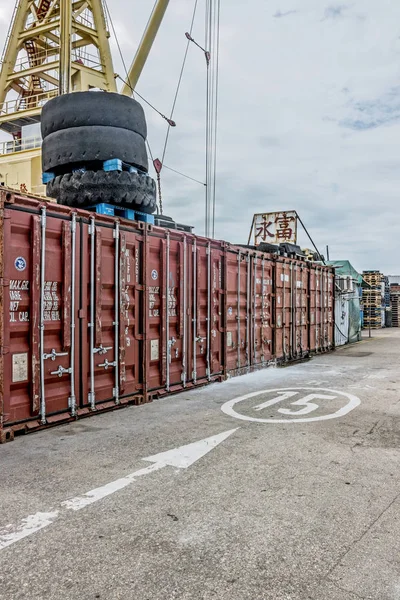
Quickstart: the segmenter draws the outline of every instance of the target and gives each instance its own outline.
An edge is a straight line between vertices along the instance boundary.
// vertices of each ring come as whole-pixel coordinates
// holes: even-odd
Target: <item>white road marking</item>
[[[240,397],[235,398],[222,405],[221,410],[226,414],[237,419],[248,421],[266,423],[276,423],[280,424],[313,422],[327,420],[343,416],[358,406],[361,402],[359,398],[351,394],[345,392],[322,388],[299,388],[293,387],[284,389],[269,389],[250,393]],[[324,400],[331,400],[337,397],[342,397],[346,399],[346,404],[335,412],[330,414],[313,417],[278,419],[273,418],[265,419],[253,417],[236,412],[234,406],[242,401],[265,394],[274,393],[292,392],[294,390],[301,391],[326,392],[330,395],[320,394],[311,394],[293,403],[299,405],[305,405],[307,413],[315,410],[320,407],[314,403],[309,403],[310,399],[315,399],[318,397]],[[305,414],[304,408],[296,414]],[[290,409],[279,409],[281,413]],[[290,411],[288,414],[293,414],[294,418],[296,413]],[[256,410],[263,405],[257,405]]]
[[[55,521],[59,514],[59,511],[55,511],[47,513],[39,512],[22,519],[22,520],[19,524],[15,525],[11,524],[2,528],[0,531],[0,550],[5,548],[37,532],[46,527]]]
[[[239,428],[235,428],[222,433],[178,448],[145,458],[143,460],[156,463],[162,466],[172,466],[178,468],[187,468],[205,455],[235,432]]]
[[[166,465],[160,464],[154,464],[130,474],[125,477],[118,479],[98,488],[96,488],[80,496],[65,501],[61,503],[62,507],[68,510],[72,510],[77,511],[114,493],[124,488],[133,483],[135,479],[139,477],[160,469]]]
[[[126,476],[94,489],[82,495],[62,502],[59,510],[46,513],[39,512],[22,519],[20,523],[8,525],[0,529],[0,550],[5,548],[37,532],[51,524],[61,515],[69,510],[78,511],[128,486],[138,478],[161,469],[167,466],[183,469],[188,468],[235,432],[239,428],[235,428],[216,435],[164,452],[142,459],[154,463],[144,468],[136,471]]]
[[[282,408],[278,409],[278,412],[289,415],[303,415],[308,414],[319,408],[318,404],[312,402],[310,401],[315,399],[326,400],[334,400],[337,396],[328,395],[324,394],[310,394],[291,403],[291,404],[295,406],[303,406],[305,407],[297,411],[290,409],[286,408]]]
[[[296,396],[298,392],[289,391],[283,392],[285,391],[278,392],[280,395],[274,398],[254,407],[255,410],[258,411],[262,410],[265,408],[269,407],[286,399]]]

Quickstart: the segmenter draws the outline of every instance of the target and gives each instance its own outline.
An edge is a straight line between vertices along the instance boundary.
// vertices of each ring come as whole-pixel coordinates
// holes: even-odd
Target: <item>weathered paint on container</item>
[[[333,269],[283,257],[277,257],[187,233],[90,213],[35,200],[2,191],[0,195],[0,298],[3,308],[0,312],[0,440],[11,439],[15,432],[34,429],[96,413],[130,403],[139,404],[160,396],[263,367],[268,364],[301,358],[312,352],[327,351],[333,347]]]

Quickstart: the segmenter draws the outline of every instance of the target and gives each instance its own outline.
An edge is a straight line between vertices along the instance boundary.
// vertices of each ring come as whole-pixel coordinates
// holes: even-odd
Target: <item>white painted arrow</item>
[[[214,436],[209,437],[204,439],[178,448],[142,459],[163,466],[172,466],[178,468],[187,468],[201,458],[226,439],[238,429],[236,428]]]
[[[136,471],[126,476],[94,489],[80,496],[62,502],[60,510],[52,510],[45,513],[39,512],[22,519],[20,523],[8,525],[0,529],[0,550],[5,548],[33,534],[50,525],[65,511],[70,510],[77,511],[106,497],[126,487],[132,483],[139,477],[161,469],[167,466],[183,469],[189,467],[226,439],[239,428],[235,428],[214,436],[145,458],[143,460],[154,463],[145,468]]]

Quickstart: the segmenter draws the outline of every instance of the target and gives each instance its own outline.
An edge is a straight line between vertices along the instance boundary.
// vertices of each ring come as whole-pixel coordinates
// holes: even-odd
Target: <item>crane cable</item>
[[[126,80],[119,75],[116,76],[125,84],[141,99],[164,119],[168,124],[167,133],[162,156],[162,162],[158,159],[154,159],[148,139],[146,139],[147,148],[154,168],[156,173],[159,201],[157,208],[157,212],[163,213],[161,187],[161,180],[160,175],[162,166],[186,178],[194,181],[202,185],[206,184],[163,164],[169,136],[170,128],[176,126],[175,122],[172,118],[176,103],[182,79],[187,57],[190,40],[188,40],[184,57],[171,111],[169,118],[162,113],[134,89],[131,85],[129,79],[129,75],[117,34],[115,29],[110,10],[107,3],[107,0],[103,0],[105,11],[111,26],[121,60],[126,76]],[[192,32],[197,8],[198,0],[195,1],[190,30],[190,35]],[[154,3],[153,12],[156,3]]]
[[[116,77],[129,87],[131,91],[144,101],[147,105],[160,115],[163,119],[167,121],[169,127],[175,127],[176,123],[172,119],[167,117],[145,98],[134,89],[131,84],[129,79],[129,75],[122,51],[116,32],[109,8],[107,2],[107,0],[103,0],[107,16],[108,16],[117,46],[120,57],[126,76],[126,80],[116,73]]]
[[[205,46],[208,50],[207,71],[206,96],[206,132],[205,136],[206,152],[206,187],[205,210],[205,233],[206,237],[215,237],[216,191],[217,144],[218,116],[219,60],[220,30],[220,0],[206,0],[205,21]]]
[[[176,90],[172,106],[170,115],[170,119],[172,119],[174,112],[179,92],[186,63],[192,33],[198,4],[198,0],[195,0],[194,6],[190,28],[189,33],[190,39],[186,33],[187,42],[183,60]],[[167,129],[166,137],[163,149],[161,162],[163,163],[165,156],[168,142],[169,138],[170,128],[170,124]]]

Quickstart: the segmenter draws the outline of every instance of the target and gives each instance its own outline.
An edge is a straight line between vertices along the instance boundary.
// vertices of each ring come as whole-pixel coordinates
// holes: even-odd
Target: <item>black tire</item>
[[[144,174],[124,172],[85,171],[85,172],[78,171],[57,177],[47,184],[47,196],[57,199],[57,203],[73,207],[82,208],[102,203],[106,203],[125,208],[131,208],[149,214],[153,213],[156,209],[156,185],[153,179]]]
[[[42,149],[42,168],[44,172],[56,170],[61,167],[68,167],[68,171],[73,170],[68,166],[83,165],[88,162],[103,161],[116,158],[145,171],[149,170],[145,142],[142,136],[135,132],[120,128],[99,126],[86,126],[62,130],[52,133],[44,139]]]
[[[47,102],[43,107],[41,115],[41,131],[43,139],[56,131],[83,126],[108,126],[121,128],[136,132],[146,140],[147,130],[144,112],[142,106],[134,99],[117,93],[99,92],[91,92],[76,92],[59,96]]]

